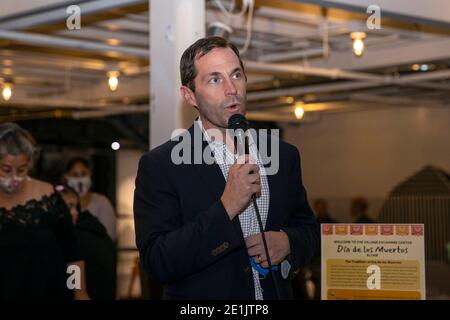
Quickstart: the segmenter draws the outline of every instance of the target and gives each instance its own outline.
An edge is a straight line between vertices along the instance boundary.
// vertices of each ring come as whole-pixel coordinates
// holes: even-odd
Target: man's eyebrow
[[[230,73],[233,74],[239,71],[242,72],[243,71],[241,67],[237,67]]]
[[[219,72],[210,72],[212,73],[208,73],[207,76],[214,76],[221,75],[221,73]]]
[[[206,75],[205,78],[213,76],[219,76],[223,73],[216,71],[215,72],[211,72]],[[235,70],[234,68],[230,74],[231,75],[237,72],[243,72],[242,68],[240,67],[236,67]]]

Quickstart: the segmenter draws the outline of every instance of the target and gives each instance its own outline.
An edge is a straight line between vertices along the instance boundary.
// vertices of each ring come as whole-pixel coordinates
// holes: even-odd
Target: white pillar
[[[192,107],[184,105],[179,90],[181,84],[179,72],[179,60],[184,50],[194,42],[205,35],[205,0],[156,0],[150,2],[150,62],[151,66],[150,79],[150,145],[151,149],[169,140],[173,130],[180,128],[188,128],[197,114]]]

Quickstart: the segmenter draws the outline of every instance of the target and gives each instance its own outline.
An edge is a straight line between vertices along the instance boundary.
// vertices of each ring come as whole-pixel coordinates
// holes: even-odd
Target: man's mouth
[[[240,108],[240,104],[238,103],[233,103],[235,104],[231,104],[224,108],[228,111],[233,112],[234,112],[239,110]]]

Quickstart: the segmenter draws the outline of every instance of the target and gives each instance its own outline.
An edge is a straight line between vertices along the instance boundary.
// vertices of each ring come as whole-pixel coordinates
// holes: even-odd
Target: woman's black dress
[[[9,210],[2,208],[0,203],[0,300],[11,299],[70,299],[71,295],[66,285],[66,265],[71,262],[80,260],[80,254],[69,210],[65,203],[59,194],[54,193],[39,200],[30,200],[24,205],[19,205]]]

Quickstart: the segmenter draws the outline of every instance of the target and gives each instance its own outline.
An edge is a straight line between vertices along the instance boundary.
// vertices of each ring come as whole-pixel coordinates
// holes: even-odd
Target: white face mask
[[[0,177],[0,190],[1,192],[10,194],[13,193],[18,190],[25,180],[25,177],[11,176],[13,177]]]
[[[67,184],[75,190],[76,190],[79,195],[81,197],[85,195],[89,190],[92,184],[90,176],[85,176],[81,177],[68,177],[67,180]]]

